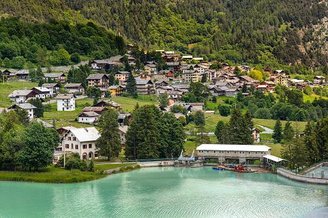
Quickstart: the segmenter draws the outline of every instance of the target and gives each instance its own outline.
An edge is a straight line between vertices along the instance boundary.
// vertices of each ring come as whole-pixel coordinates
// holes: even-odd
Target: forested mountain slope
[[[7,15],[18,16],[25,20],[35,22],[44,22],[52,19],[67,20],[71,23],[93,21],[120,34],[130,41],[148,49],[157,49],[161,48],[178,50],[187,53],[191,52],[196,55],[204,55],[224,61],[247,62],[276,66],[280,63],[287,64],[302,64],[312,67],[319,67],[328,64],[327,41],[327,1],[317,0],[300,1],[296,0],[151,0],[49,0],[45,1],[39,0],[18,0],[10,1],[0,0],[0,12]]]

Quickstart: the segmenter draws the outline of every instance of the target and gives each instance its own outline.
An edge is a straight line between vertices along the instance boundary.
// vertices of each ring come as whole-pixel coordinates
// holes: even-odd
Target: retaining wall
[[[317,184],[328,185],[328,179],[324,179],[316,178],[307,177],[297,174],[294,173],[288,170],[282,168],[278,168],[277,170],[277,174],[290,179],[301,182],[308,183]]]

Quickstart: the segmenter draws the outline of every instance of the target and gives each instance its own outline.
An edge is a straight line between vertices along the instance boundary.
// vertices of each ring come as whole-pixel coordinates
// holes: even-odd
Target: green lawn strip
[[[107,163],[101,163],[97,164],[97,162],[95,165],[95,169],[101,171],[109,170],[114,169],[120,168],[123,167],[136,165],[133,163],[125,163],[121,164]]]
[[[11,93],[15,90],[26,89],[30,89],[38,85],[35,83],[24,81],[9,81],[11,82],[1,83],[0,84],[0,107],[8,107],[12,104],[8,96]]]
[[[86,99],[80,99],[76,101],[76,107],[75,111],[57,111],[57,104],[55,103],[50,104],[46,106],[47,109],[44,113],[44,115],[43,119],[49,121],[55,119],[57,128],[58,127],[72,125],[78,127],[83,127],[90,126],[90,125],[78,123],[75,119],[77,119],[78,115],[82,112],[83,108],[87,106],[91,106],[93,102],[93,99],[88,98]]]
[[[95,171],[97,172],[86,172],[78,170],[66,170],[61,168],[49,167],[44,170],[39,172],[33,172],[11,171],[0,171],[0,180],[5,181],[24,181],[28,182],[51,183],[73,183],[89,181],[98,179],[102,178],[107,175],[102,173]]]
[[[119,103],[124,111],[128,112],[132,112],[134,109],[137,103],[141,106],[146,105],[150,105],[157,104],[156,96],[148,96],[142,95],[137,97],[137,99],[129,97],[116,96],[112,97],[112,100],[117,103]]]
[[[210,132],[214,132],[218,121],[223,120],[221,121],[228,122],[230,118],[231,117],[224,117],[220,115],[216,114],[205,114],[206,123],[205,124],[205,130]],[[273,129],[275,124],[276,120],[270,119],[258,119],[254,118],[253,121],[255,126],[260,125]],[[305,122],[291,121],[292,124],[294,129],[300,131],[304,131],[305,127],[307,122]],[[194,128],[194,124],[192,122],[185,127],[185,129],[190,130]],[[281,121],[283,126],[284,126],[287,121]]]

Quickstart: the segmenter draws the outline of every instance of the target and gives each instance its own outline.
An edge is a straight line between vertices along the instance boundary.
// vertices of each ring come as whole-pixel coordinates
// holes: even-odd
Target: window
[[[92,144],[89,144],[89,149],[92,148]]]
[[[83,149],[87,149],[87,145],[85,144],[83,144]]]
[[[69,142],[71,139],[71,137],[68,137]]]
[[[71,144],[71,149],[73,149],[73,144]]]
[[[65,144],[65,148],[68,149],[69,149],[69,144]]]
[[[73,141],[76,141],[76,137],[73,137]]]
[[[78,145],[75,145],[75,149],[78,149]]]

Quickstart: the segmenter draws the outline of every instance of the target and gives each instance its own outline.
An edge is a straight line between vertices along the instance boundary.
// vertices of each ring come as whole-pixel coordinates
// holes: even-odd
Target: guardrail
[[[316,178],[306,177],[302,175],[298,174],[295,173],[285,169],[281,168],[277,168],[277,174],[287,178],[293,180],[301,182],[308,183],[317,184],[328,185],[328,179],[324,179]]]

